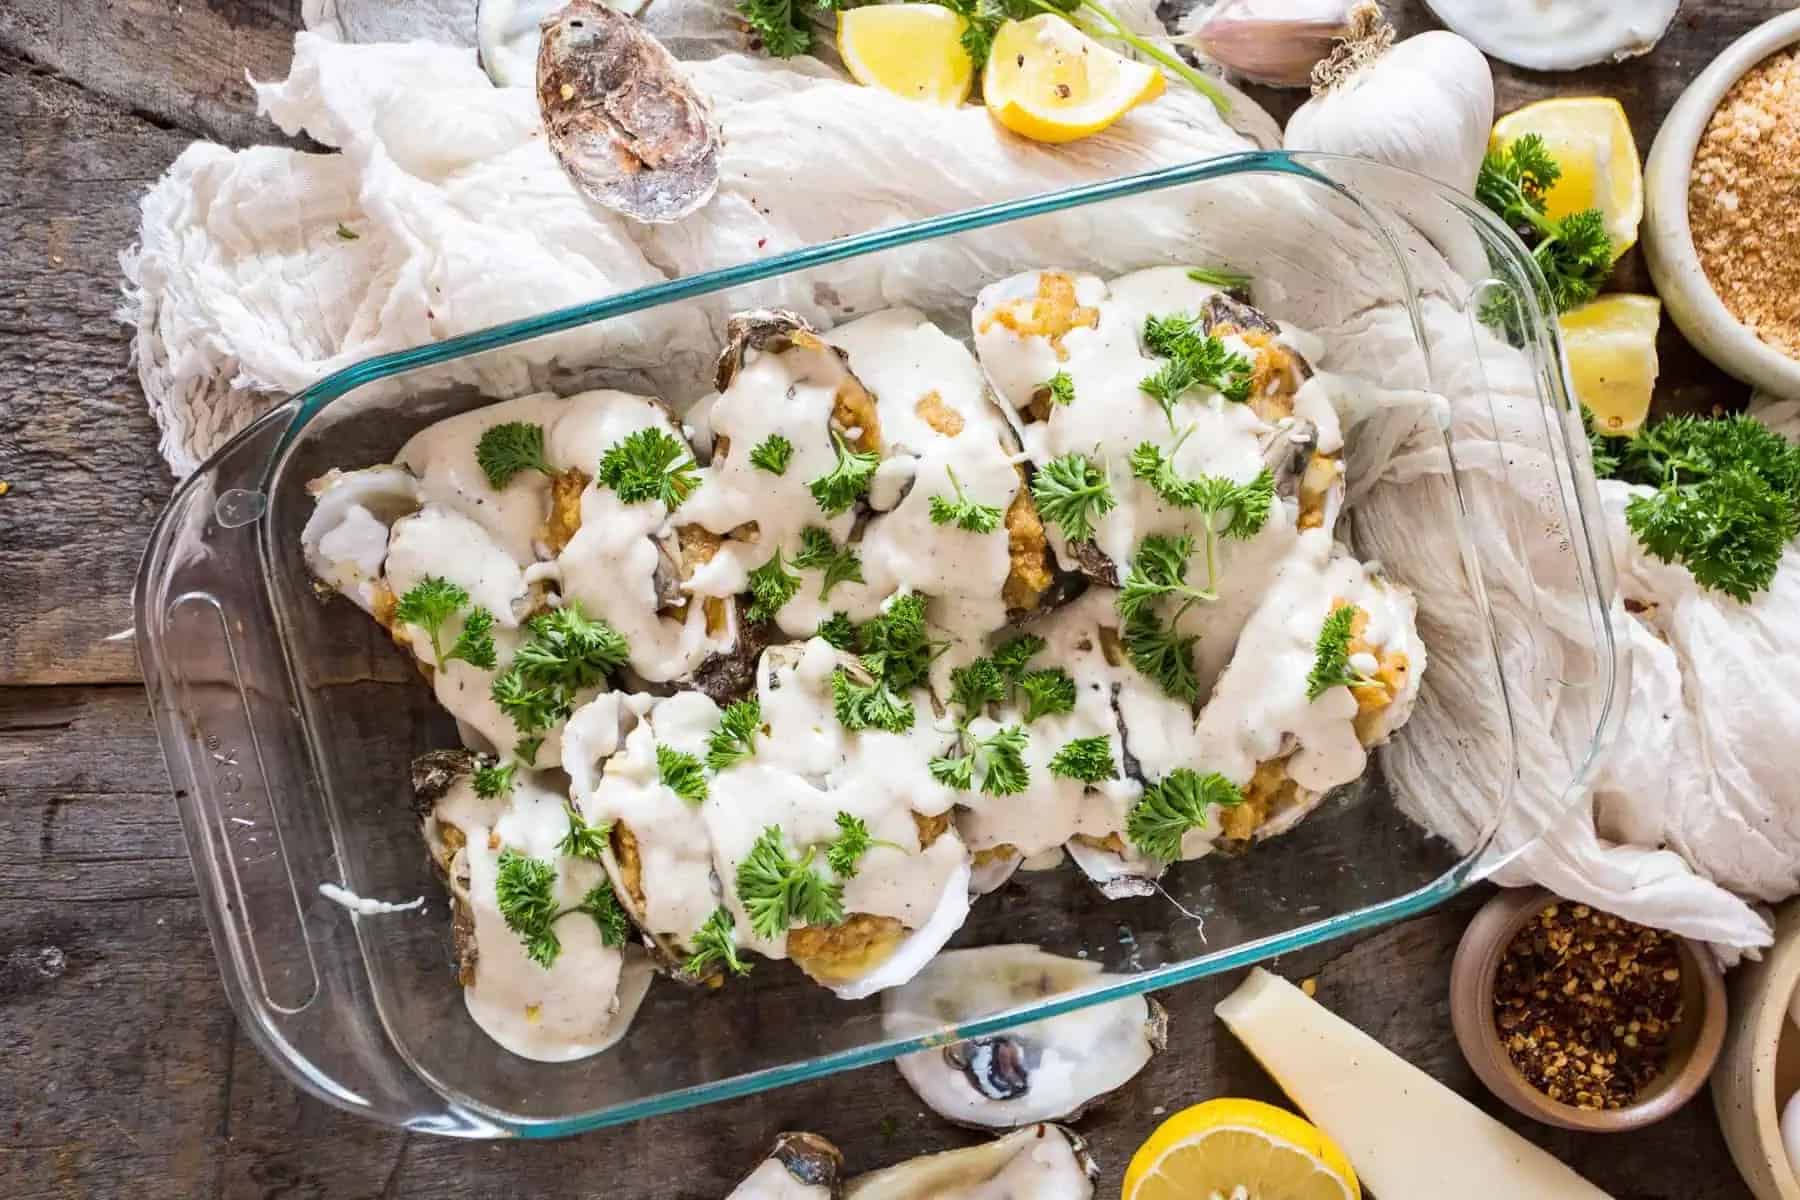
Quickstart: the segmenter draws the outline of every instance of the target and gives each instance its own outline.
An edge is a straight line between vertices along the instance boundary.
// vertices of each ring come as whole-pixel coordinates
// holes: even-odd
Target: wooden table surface
[[[137,197],[194,137],[241,145],[270,138],[243,77],[285,74],[299,0],[0,0],[0,479],[12,487],[0,500],[0,1197],[353,1197],[500,1196],[721,1197],[782,1128],[810,1127],[836,1140],[862,1169],[973,1140],[928,1114],[887,1065],[558,1143],[462,1143],[376,1128],[301,1095],[244,1039],[225,1001],[145,700],[129,626],[129,592],[146,533],[172,486],[117,323],[118,255],[135,237]],[[1513,1118],[1483,1092],[1456,1052],[1447,1015],[1447,972],[1455,941],[1479,897],[1467,897],[1430,916],[1276,964],[1284,973],[1319,976],[1319,999],[1579,1169],[1622,1200],[1745,1198],[1704,1097],[1655,1130],[1606,1138],[1561,1133]],[[1226,1093],[1280,1099],[1277,1090],[1209,1013],[1235,977],[1167,992],[1172,1046],[1120,1098],[1082,1123],[1106,1169],[1109,1196],[1134,1148],[1164,1111]],[[1502,111],[1554,92],[1602,92],[1624,99],[1642,150],[1682,87],[1730,40],[1789,4],[1778,0],[1689,0],[1672,33],[1649,58],[1573,74],[1543,75],[1496,67]],[[1693,409],[1741,402],[1745,391],[1705,364],[1665,323],[1658,405]],[[1404,31],[1432,24],[1417,0],[1395,5]],[[1649,290],[1636,251],[1621,266],[1620,287]],[[1264,94],[1279,118],[1293,98]]]

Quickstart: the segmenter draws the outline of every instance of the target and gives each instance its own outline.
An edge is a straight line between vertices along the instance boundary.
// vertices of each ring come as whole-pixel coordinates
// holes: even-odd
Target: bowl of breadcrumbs
[[[1645,251],[1652,278],[1668,312],[1691,343],[1723,370],[1776,396],[1800,400],[1800,10],[1769,20],[1728,47],[1683,93],[1656,136],[1645,170]]]

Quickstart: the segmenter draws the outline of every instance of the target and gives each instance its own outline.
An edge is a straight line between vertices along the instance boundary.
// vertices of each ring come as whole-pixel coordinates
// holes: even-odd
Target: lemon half
[[[1007,21],[997,30],[982,81],[985,102],[994,119],[1011,131],[1040,142],[1067,142],[1091,135],[1112,125],[1133,107],[1159,96],[1166,85],[1162,73],[1153,66],[1128,59],[1105,47],[1059,17],[1045,14],[1022,21]]]
[[[1573,385],[1579,401],[1593,412],[1596,431],[1615,436],[1629,436],[1643,425],[1651,403],[1658,365],[1655,342],[1660,318],[1660,301],[1654,296],[1611,293],[1561,315],[1559,321]]]
[[[973,63],[960,41],[967,24],[965,18],[940,5],[920,3],[874,5],[846,10],[839,14],[837,45],[847,70],[861,84],[882,89],[906,98],[948,105],[961,104],[970,93],[974,75]]]
[[[1617,100],[1607,97],[1558,97],[1529,104],[1501,118],[1492,129],[1492,143],[1496,148],[1532,132],[1541,136],[1562,173],[1545,198],[1546,215],[1554,220],[1591,207],[1601,209],[1616,258],[1635,243],[1643,211],[1643,184],[1641,163],[1625,111]]]
[[[1285,1200],[1360,1200],[1360,1186],[1346,1156],[1324,1133],[1301,1118],[1275,1106],[1244,1099],[1218,1099],[1185,1109],[1166,1120],[1136,1152],[1127,1170],[1122,1191],[1123,1200],[1211,1200],[1215,1197],[1281,1197]]]

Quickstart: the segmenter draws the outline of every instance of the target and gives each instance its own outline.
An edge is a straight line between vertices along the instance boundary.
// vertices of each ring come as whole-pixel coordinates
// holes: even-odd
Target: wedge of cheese
[[[1278,977],[1258,968],[1214,1010],[1307,1116],[1345,1150],[1362,1182],[1377,1196],[1410,1200],[1453,1196],[1460,1200],[1611,1200],[1607,1194],[1546,1153]]]

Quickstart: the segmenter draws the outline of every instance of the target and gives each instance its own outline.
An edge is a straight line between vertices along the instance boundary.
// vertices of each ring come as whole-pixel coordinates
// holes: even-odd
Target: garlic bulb
[[[1444,31],[1426,32],[1394,44],[1393,33],[1372,3],[1358,6],[1353,33],[1315,73],[1314,96],[1290,117],[1284,136],[1285,149],[1323,151],[1370,159],[1418,172],[1461,191],[1471,192],[1488,143],[1494,108],[1493,79],[1484,55],[1464,37]]]
[[[1281,87],[1301,87],[1309,85],[1314,67],[1331,53],[1336,42],[1349,34],[1355,0],[1219,0],[1209,7],[1198,7],[1187,13],[1175,42],[1195,47],[1212,60],[1252,82]]]

